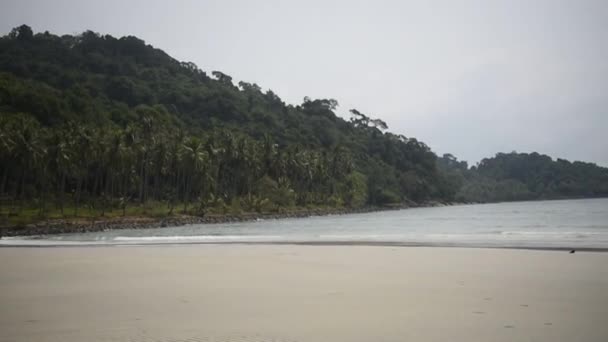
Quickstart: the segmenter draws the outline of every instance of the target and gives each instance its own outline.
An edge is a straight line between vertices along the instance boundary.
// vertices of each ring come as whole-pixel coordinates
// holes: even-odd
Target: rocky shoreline
[[[300,218],[316,216],[339,215],[404,209],[415,207],[434,207],[450,205],[454,203],[426,202],[419,204],[415,203],[383,207],[343,208],[301,209],[275,213],[248,213],[219,215],[215,214],[202,216],[178,215],[160,218],[146,217],[126,217],[89,220],[79,219],[81,220],[66,219],[48,220],[20,227],[0,227],[0,237],[29,236],[38,236],[60,234],[93,232],[124,229],[138,229],[172,227],[194,224],[207,224],[228,223],[261,220],[292,218]]]

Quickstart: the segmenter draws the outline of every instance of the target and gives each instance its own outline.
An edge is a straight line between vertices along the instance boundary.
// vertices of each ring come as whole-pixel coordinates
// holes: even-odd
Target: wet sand
[[[183,246],[36,248],[0,248],[0,341],[311,341],[608,341],[608,253],[522,250],[365,246],[213,245]]]

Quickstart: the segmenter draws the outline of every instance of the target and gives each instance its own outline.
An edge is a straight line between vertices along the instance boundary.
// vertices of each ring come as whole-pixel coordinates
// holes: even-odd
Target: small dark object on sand
[[[575,250],[572,250],[568,253],[573,254],[575,253]]]

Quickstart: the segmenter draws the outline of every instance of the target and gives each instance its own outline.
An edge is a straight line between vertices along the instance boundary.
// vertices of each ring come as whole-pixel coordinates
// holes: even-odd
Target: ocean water
[[[190,225],[168,228],[142,229],[59,235],[41,238],[31,237],[3,238],[0,245],[31,245],[42,246],[65,245],[126,245],[204,243],[254,243],[387,244],[447,246],[545,248],[587,248],[608,249],[608,198],[594,199],[518,202],[407,209],[403,210],[292,219],[270,220],[224,224]]]

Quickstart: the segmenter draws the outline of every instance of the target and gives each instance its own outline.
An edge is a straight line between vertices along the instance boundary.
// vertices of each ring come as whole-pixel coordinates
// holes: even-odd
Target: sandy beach
[[[333,341],[608,341],[608,253],[487,249],[342,246],[236,245],[191,245],[187,246],[37,248],[0,248],[0,341]]]

